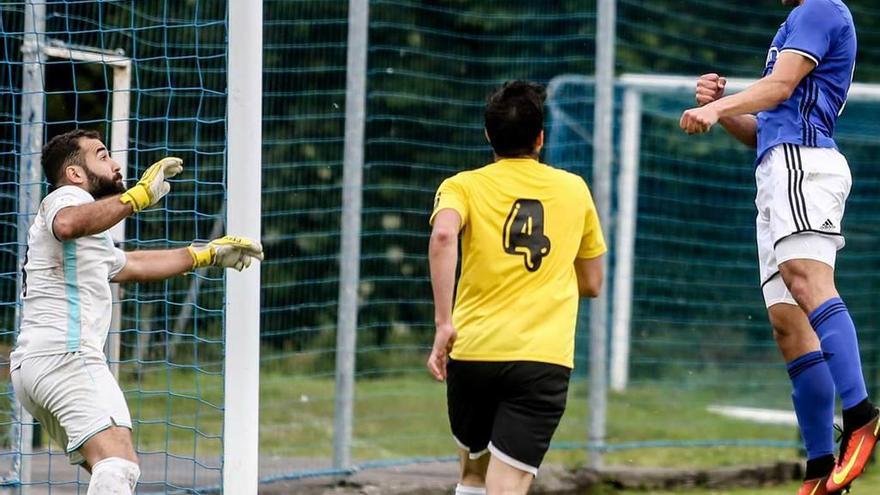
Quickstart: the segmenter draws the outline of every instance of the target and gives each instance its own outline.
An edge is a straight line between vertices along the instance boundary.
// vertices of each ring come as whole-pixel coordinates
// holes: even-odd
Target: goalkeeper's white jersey
[[[86,190],[73,186],[62,186],[45,197],[28,233],[28,249],[23,270],[21,326],[15,349],[10,357],[12,369],[16,369],[24,358],[85,350],[103,352],[104,343],[110,326],[112,304],[110,280],[125,267],[126,257],[123,251],[115,247],[108,231],[63,242],[56,238],[52,229],[55,217],[62,208],[94,202],[93,198]]]

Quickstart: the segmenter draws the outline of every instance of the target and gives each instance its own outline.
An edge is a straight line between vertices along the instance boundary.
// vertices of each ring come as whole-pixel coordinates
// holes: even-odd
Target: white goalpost
[[[245,0],[229,0],[228,7],[227,170],[227,232],[256,239],[261,239],[262,67],[262,3]],[[256,262],[250,269],[240,272],[229,270],[226,279],[226,309],[225,332],[223,462],[223,494],[256,495],[258,484],[260,329],[260,263]]]

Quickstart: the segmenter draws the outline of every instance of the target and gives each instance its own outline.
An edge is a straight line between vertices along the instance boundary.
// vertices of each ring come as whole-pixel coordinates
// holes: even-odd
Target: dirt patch
[[[530,492],[535,495],[584,495],[604,493],[618,489],[664,489],[671,490],[703,487],[708,488],[756,487],[777,485],[801,478],[802,470],[800,463],[779,463],[771,465],[735,467],[710,469],[679,469],[611,467],[598,471],[583,468],[572,470],[556,466],[543,467]],[[458,466],[454,463],[430,463],[359,472],[344,479],[317,478],[308,480],[280,482],[262,486],[259,493],[265,495],[446,495],[453,494]]]

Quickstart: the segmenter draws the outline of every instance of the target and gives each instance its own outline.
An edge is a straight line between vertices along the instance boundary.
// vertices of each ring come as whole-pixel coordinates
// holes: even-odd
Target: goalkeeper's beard
[[[84,167],[90,190],[91,195],[97,200],[125,192],[126,188],[123,182],[120,173],[111,178],[103,177],[93,173],[89,169]]]

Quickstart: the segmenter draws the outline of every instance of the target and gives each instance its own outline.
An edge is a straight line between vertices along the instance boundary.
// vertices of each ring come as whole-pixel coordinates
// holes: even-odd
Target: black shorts
[[[566,407],[567,393],[571,371],[569,368],[553,364],[527,361],[505,362],[461,361],[450,359],[447,368],[447,397],[449,418],[452,432],[460,447],[469,451],[472,458],[477,458],[489,451],[500,460],[519,469],[535,474],[549,448],[550,442]]]

